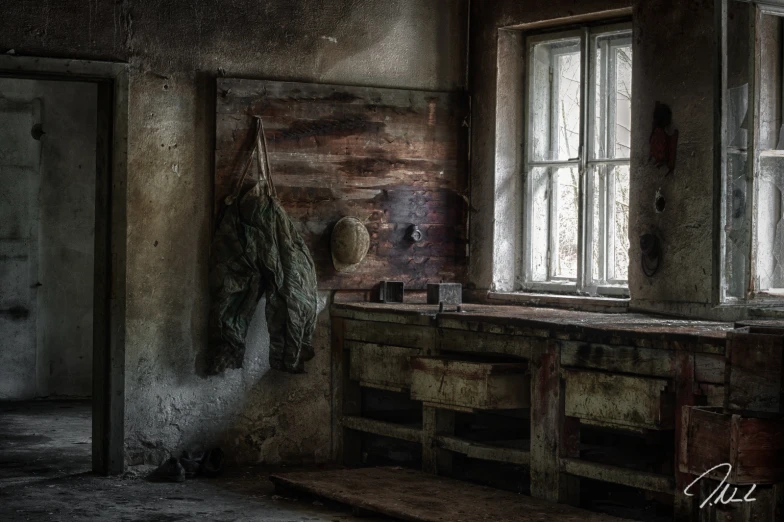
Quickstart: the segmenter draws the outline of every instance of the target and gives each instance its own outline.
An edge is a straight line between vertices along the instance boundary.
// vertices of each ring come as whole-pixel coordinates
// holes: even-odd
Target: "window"
[[[720,297],[724,303],[771,299],[780,301],[784,296],[784,149],[784,84],[781,77],[784,66],[784,8],[731,0],[724,4],[722,85],[723,89],[722,138],[723,160],[722,165],[722,220],[721,239],[722,257]]]
[[[526,290],[622,295],[628,294],[628,265],[629,173],[632,81],[632,35],[630,23],[531,36],[527,38],[527,117],[525,139],[524,286]]]

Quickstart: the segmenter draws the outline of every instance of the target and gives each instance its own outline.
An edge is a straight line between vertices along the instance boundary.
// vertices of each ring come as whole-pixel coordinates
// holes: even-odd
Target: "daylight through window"
[[[629,170],[631,114],[632,46],[630,25],[624,24],[528,37],[528,76],[525,181],[525,285],[528,290],[620,295],[627,293],[628,265]]]

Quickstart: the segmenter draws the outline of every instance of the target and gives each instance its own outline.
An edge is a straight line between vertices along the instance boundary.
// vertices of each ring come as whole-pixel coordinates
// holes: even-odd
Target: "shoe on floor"
[[[208,477],[216,477],[220,475],[224,472],[224,460],[225,460],[223,451],[219,448],[214,448],[206,452],[201,462],[200,473]]]

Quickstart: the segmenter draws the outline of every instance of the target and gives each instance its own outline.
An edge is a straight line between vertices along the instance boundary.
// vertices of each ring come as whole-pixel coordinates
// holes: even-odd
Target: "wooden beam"
[[[435,438],[439,447],[449,451],[462,454],[475,459],[509,463],[520,465],[530,465],[531,459],[530,451],[521,449],[493,446],[453,436],[446,435],[442,435]]]
[[[675,481],[673,477],[659,474],[634,470],[577,459],[565,458],[560,460],[560,470],[571,475],[606,482],[662,493],[673,494]]]
[[[361,417],[355,416],[344,416],[342,420],[342,426],[347,429],[360,432],[367,433],[418,443],[422,443],[422,430],[414,427]]]

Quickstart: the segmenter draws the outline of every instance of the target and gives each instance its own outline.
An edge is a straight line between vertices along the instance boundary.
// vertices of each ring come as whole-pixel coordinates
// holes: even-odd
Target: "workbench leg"
[[[560,448],[560,454],[562,458],[572,458],[579,459],[580,455],[580,418],[568,417],[562,414]],[[575,506],[579,506],[580,502],[580,478],[560,473],[559,486],[559,502]],[[563,401],[563,387],[560,394]]]
[[[685,496],[684,490],[694,478],[690,474],[681,472],[679,465],[683,445],[687,444],[687,434],[684,429],[683,416],[683,407],[695,405],[695,396],[694,391],[695,387],[694,356],[692,352],[683,349],[678,342],[672,342],[675,353],[675,375],[674,384],[675,390],[674,435],[675,439],[674,452],[675,483],[674,500],[674,518],[676,522],[696,520],[698,515],[696,508],[695,497]]]
[[[438,447],[437,440],[437,435],[453,435],[455,428],[455,415],[453,411],[423,405],[422,456],[423,471],[435,474],[447,475],[451,473],[453,456],[451,452]]]
[[[562,433],[562,390],[560,374],[560,360],[558,344],[556,340],[548,340],[533,346],[530,364],[531,372],[531,460],[530,479],[532,496],[556,502],[565,502],[570,500],[573,491],[577,491],[579,479],[560,472],[559,450]]]
[[[349,380],[349,365],[350,353],[345,348],[344,338],[345,322],[343,318],[332,318],[332,325],[331,340],[332,358],[331,385],[333,410],[332,415],[332,451],[334,462],[349,466],[358,466],[362,464],[361,433],[343,428],[342,420],[344,415],[359,415],[361,411],[361,392],[359,383]]]

